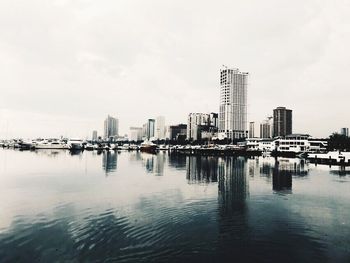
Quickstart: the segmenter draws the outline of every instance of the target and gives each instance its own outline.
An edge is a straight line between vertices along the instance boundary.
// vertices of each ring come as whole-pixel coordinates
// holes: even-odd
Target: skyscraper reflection
[[[218,168],[218,158],[216,157],[202,156],[188,156],[186,160],[186,171],[187,169],[186,177],[189,183],[204,183],[217,182]]]
[[[164,153],[153,154],[145,153],[141,153],[142,162],[148,172],[153,173],[156,175],[162,176],[164,172],[164,168],[166,161],[166,157],[168,156]]]
[[[117,167],[117,153],[113,151],[104,151],[102,157],[102,167],[106,174],[107,175],[108,175],[112,172],[116,171]]]

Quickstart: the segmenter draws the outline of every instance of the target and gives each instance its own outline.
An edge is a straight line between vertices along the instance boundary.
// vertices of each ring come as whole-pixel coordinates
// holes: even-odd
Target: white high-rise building
[[[165,139],[166,128],[165,125],[165,117],[163,116],[158,116],[156,119],[156,135],[157,139],[163,140],[164,139]]]
[[[220,98],[219,121],[219,133],[223,134],[227,138],[234,139],[243,138],[247,137],[247,95],[248,77],[248,73],[244,72],[241,72],[237,69],[230,69],[226,67],[220,70]]]
[[[133,141],[138,141],[142,140],[143,130],[143,128],[141,127],[130,127],[130,139],[128,140]]]
[[[190,140],[196,140],[200,139],[200,127],[203,126],[208,126],[210,123],[210,116],[209,114],[201,113],[191,113],[188,115],[187,132],[187,139]]]
[[[118,119],[108,115],[104,122],[104,138],[107,139],[114,138],[118,136],[118,133],[119,123]]]

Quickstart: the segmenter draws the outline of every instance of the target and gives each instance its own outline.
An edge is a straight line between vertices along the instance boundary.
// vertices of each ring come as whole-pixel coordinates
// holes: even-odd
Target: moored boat
[[[156,153],[158,148],[157,145],[149,141],[146,141],[142,143],[140,147],[140,151],[145,152],[152,153]]]

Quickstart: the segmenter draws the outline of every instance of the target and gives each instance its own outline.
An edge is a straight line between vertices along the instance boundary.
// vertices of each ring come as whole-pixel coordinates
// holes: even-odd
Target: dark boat
[[[152,153],[156,153],[158,149],[157,145],[151,142],[147,141],[145,142],[143,142],[140,147],[140,151],[145,152]]]

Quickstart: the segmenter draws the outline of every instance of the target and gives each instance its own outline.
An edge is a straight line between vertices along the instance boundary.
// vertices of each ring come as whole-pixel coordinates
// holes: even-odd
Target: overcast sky
[[[119,118],[121,134],[128,133],[130,126],[140,126],[149,118],[164,114],[167,125],[186,122],[188,112],[219,112],[219,69],[224,64],[250,73],[248,92],[248,121],[260,122],[278,106],[285,106],[293,110],[293,132],[304,132],[316,136],[326,136],[342,127],[350,127],[349,107],[350,91],[349,87],[350,63],[350,1],[304,1],[262,0],[250,1],[200,1],[178,0],[174,1],[92,0],[1,0],[0,5],[0,137],[75,136],[88,137],[95,128],[102,133],[104,118],[109,114]]]

